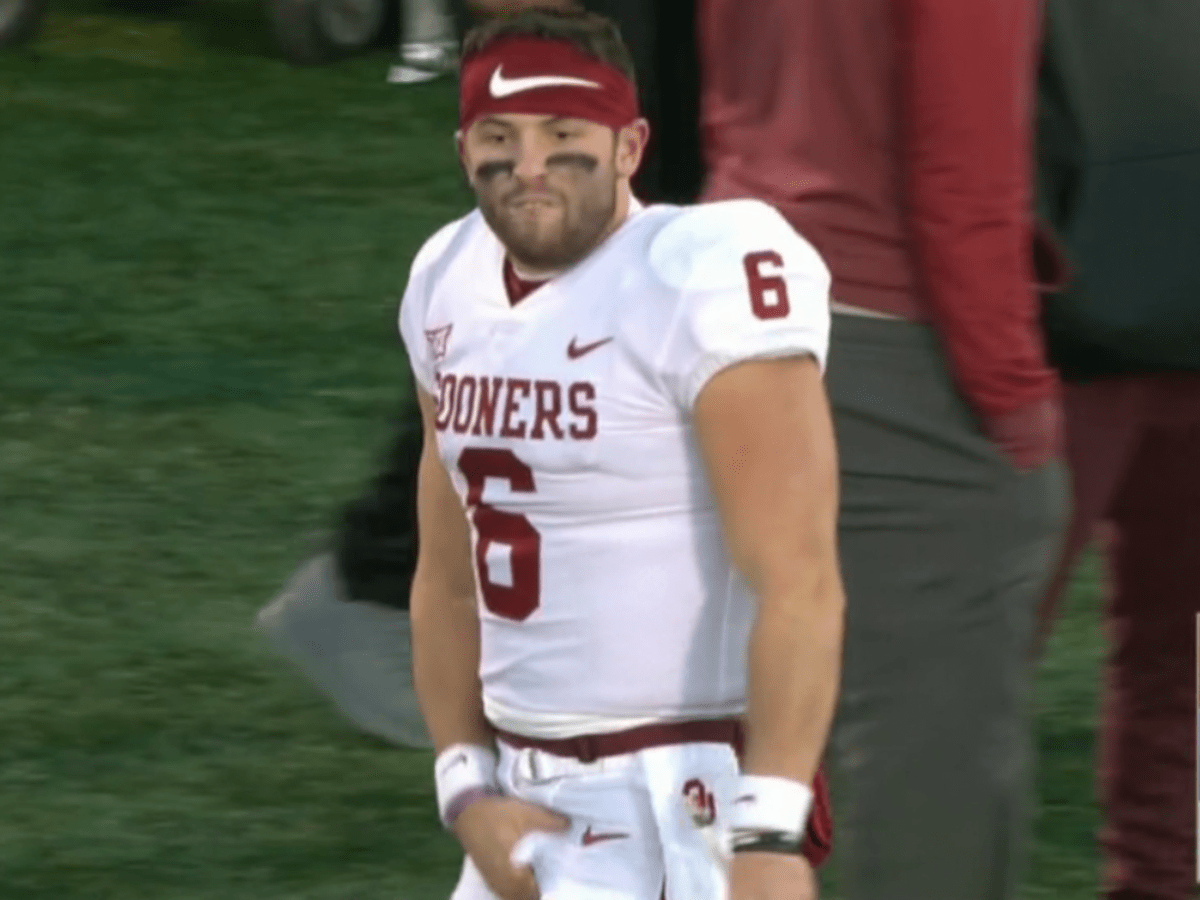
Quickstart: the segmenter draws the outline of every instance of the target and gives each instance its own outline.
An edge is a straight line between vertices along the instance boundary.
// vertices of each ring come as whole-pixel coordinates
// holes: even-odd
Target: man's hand
[[[1065,451],[1064,417],[1061,401],[1058,397],[1048,397],[1003,415],[984,418],[984,431],[1017,470],[1023,472],[1033,471],[1061,458]]]
[[[465,851],[474,863],[488,886],[502,900],[538,900],[539,892],[532,870],[529,866],[514,867],[510,861],[513,849],[521,838],[533,831],[560,832],[569,828],[569,820],[551,810],[510,797],[488,797],[473,802],[458,816],[453,829]]]
[[[818,893],[817,881],[812,867],[802,855],[759,852],[734,853],[729,869],[730,877],[729,900],[816,900]]]

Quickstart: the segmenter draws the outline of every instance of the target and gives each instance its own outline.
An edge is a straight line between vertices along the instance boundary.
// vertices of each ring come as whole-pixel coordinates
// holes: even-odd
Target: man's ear
[[[623,177],[630,178],[636,173],[643,159],[650,134],[650,123],[644,118],[639,118],[617,132],[616,163],[617,174]]]
[[[470,191],[474,191],[475,188],[467,162],[463,132],[461,130],[455,132],[456,155],[459,165],[464,187]]]
[[[460,128],[454,135],[456,153],[461,169],[469,184],[471,183],[470,173],[467,165],[465,148],[464,133]]]

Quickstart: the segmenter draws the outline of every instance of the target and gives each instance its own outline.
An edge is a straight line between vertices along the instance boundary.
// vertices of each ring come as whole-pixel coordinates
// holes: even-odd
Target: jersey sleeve
[[[677,305],[656,365],[664,385],[682,407],[690,410],[705,384],[719,371],[741,361],[811,355],[824,372],[829,340],[830,318],[829,305],[830,273],[817,252],[775,209],[759,201],[742,200],[700,205],[689,209],[661,231],[650,247],[651,266],[677,297]]]
[[[418,385],[428,393],[436,395],[437,389],[432,347],[439,336],[426,330],[426,314],[435,280],[434,275],[448,248],[463,222],[459,220],[442,228],[426,241],[414,258],[399,312],[399,329],[408,359]]]

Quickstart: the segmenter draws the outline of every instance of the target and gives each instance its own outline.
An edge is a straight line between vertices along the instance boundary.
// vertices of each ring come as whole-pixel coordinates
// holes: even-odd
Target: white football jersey
[[[419,386],[436,398],[439,453],[470,519],[481,624],[481,673],[486,714],[497,727],[531,736],[558,737],[624,728],[642,722],[736,715],[745,707],[748,639],[756,605],[725,552],[720,524],[691,422],[692,406],[710,376],[738,361],[810,354],[824,367],[829,331],[829,273],[816,251],[774,209],[758,201],[742,200],[687,207],[634,205],[625,223],[585,259],[512,306],[503,283],[504,248],[477,210],[437,232],[417,254],[400,310],[401,333]]]

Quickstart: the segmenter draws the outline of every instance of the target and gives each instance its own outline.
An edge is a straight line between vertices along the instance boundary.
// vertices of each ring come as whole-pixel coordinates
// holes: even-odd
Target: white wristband
[[[780,832],[798,839],[805,831],[813,797],[811,789],[803,783],[782,777],[743,775],[738,779],[729,809],[728,824],[731,831]]]
[[[497,755],[493,749],[471,744],[454,744],[442,751],[435,761],[435,782],[439,816],[444,826],[449,828],[470,799],[487,794],[500,793],[497,777]]]

